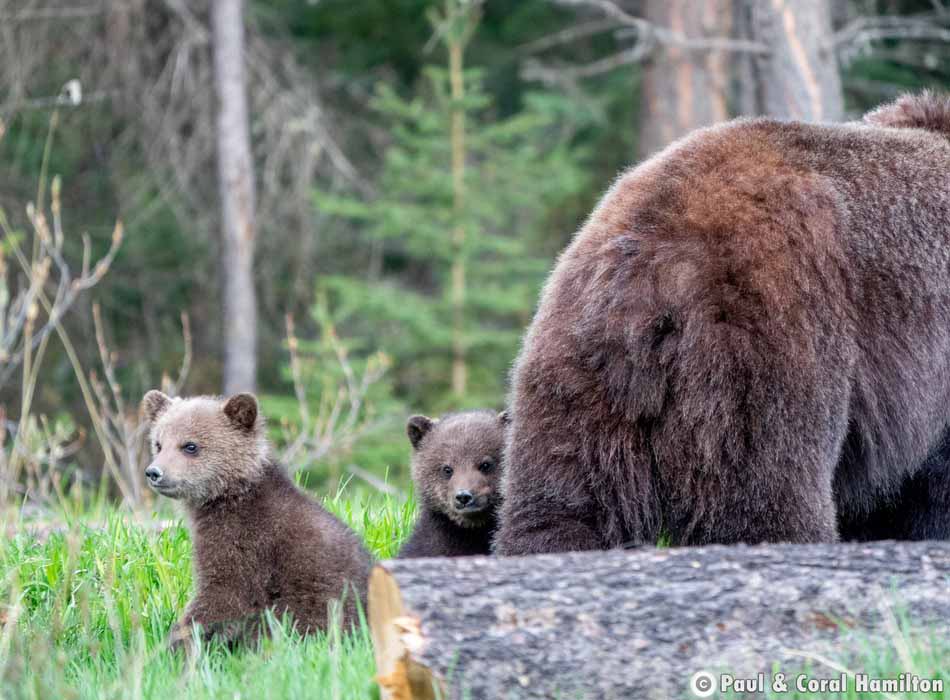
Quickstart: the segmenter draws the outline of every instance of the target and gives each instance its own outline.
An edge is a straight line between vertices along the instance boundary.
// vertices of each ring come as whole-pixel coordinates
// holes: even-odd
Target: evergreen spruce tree
[[[420,409],[502,404],[506,375],[533,310],[553,252],[544,242],[564,232],[550,230],[564,223],[549,220],[551,209],[585,185],[577,154],[570,147],[561,101],[553,95],[528,95],[520,112],[499,120],[483,87],[480,70],[463,68],[464,46],[477,25],[476,6],[463,0],[447,0],[442,12],[433,17],[434,37],[446,50],[448,66],[428,66],[421,95],[406,100],[385,84],[379,88],[373,106],[391,132],[392,142],[382,155],[374,196],[370,201],[317,194],[317,206],[347,220],[347,229],[363,239],[370,271],[365,278],[337,277],[323,280],[348,336],[366,338],[365,347],[383,349],[393,360],[392,376],[398,392]]]

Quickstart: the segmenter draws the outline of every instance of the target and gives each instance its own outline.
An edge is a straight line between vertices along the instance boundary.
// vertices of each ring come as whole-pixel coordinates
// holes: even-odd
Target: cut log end
[[[380,686],[383,700],[434,700],[442,692],[437,690],[441,683],[428,668],[414,660],[412,653],[421,649],[425,642],[421,632],[420,619],[405,608],[399,588],[393,576],[381,566],[375,566],[370,576],[368,596],[369,620],[377,667],[377,681]]]

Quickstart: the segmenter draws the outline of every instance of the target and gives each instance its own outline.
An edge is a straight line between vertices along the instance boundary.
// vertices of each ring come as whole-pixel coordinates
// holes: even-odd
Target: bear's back
[[[856,493],[886,490],[898,484],[905,472],[892,464],[914,467],[926,458],[947,422],[950,402],[950,142],[943,132],[862,124],[819,125],[761,119],[744,119],[696,131],[617,179],[560,259],[547,284],[513,373],[515,412],[543,414],[542,405],[553,400],[573,406],[574,414],[607,423],[630,411],[645,417],[659,415],[670,400],[665,368],[691,350],[687,343],[707,343],[689,370],[701,377],[715,368],[700,359],[729,349],[741,337],[754,338],[757,352],[809,358],[817,354],[839,357],[851,383],[834,388],[836,398],[849,404],[850,443],[860,446],[859,473],[842,474],[841,482]],[[529,454],[560,433],[565,454],[577,448],[564,425],[535,430],[521,448]]]

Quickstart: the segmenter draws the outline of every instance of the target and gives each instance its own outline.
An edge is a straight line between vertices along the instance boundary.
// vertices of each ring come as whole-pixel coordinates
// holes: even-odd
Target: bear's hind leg
[[[496,532],[493,548],[496,554],[507,556],[574,551],[605,549],[604,541],[590,520],[591,509],[556,496],[533,498],[529,500],[521,497],[525,492],[516,485],[502,507],[502,521],[505,525]]]
[[[658,512],[652,484],[651,466],[642,426],[625,429],[627,421],[596,405],[602,400],[600,394],[592,392],[585,397],[589,405],[582,410],[576,404],[545,395],[543,390],[530,391],[533,387],[522,385],[509,433],[502,483],[503,499],[494,544],[496,554],[514,555],[607,549],[628,544],[655,544],[658,531]]]
[[[950,540],[950,433],[940,447],[926,462],[919,472],[909,479],[909,483],[903,490],[908,497],[903,499],[907,521],[906,538],[910,540]]]
[[[809,543],[837,541],[836,505],[833,498],[832,479],[836,457],[834,435],[820,435],[819,425],[810,433],[788,418],[790,409],[758,402],[765,421],[742,416],[738,423],[721,425],[719,460],[701,458],[702,450],[683,450],[685,440],[679,441],[671,452],[681,457],[676,461],[665,460],[660,468],[664,474],[658,487],[662,493],[664,530],[673,545],[691,545],[775,542]],[[713,417],[704,425],[693,430],[713,441]],[[744,434],[732,443],[735,450],[721,446],[730,441],[734,431]],[[808,412],[807,404],[796,407],[800,413]],[[784,419],[793,425],[781,424]]]
[[[950,540],[950,431],[948,431],[939,445],[912,476],[906,477],[897,493],[885,498],[868,512],[859,511],[842,518],[839,524],[841,539],[847,541],[868,541],[892,539],[901,540]]]
[[[847,349],[805,333],[777,332],[759,318],[744,323],[714,322],[702,317],[683,333],[670,366],[668,399],[650,437],[665,529],[674,545],[689,545],[773,542],[830,542],[838,540],[833,480],[847,429],[850,398]]]

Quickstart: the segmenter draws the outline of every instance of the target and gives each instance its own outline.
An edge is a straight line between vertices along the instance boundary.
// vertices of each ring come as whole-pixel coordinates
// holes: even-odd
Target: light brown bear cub
[[[192,531],[196,593],[169,639],[174,647],[191,639],[193,623],[201,624],[204,635],[232,642],[257,634],[262,612],[267,608],[279,615],[290,612],[298,630],[306,633],[328,627],[328,602],[343,600],[343,622],[346,627],[357,621],[357,600],[364,604],[371,559],[354,532],[302,492],[269,457],[263,422],[255,396],[241,393],[226,400],[209,397],[173,399],[154,389],[145,395],[142,407],[151,427],[150,438],[153,460],[144,473],[151,488],[165,496],[183,501]]]
[[[410,418],[407,425],[407,433],[413,449],[412,470],[420,511],[413,533],[399,553],[399,558],[447,556],[490,555],[499,501],[500,474],[507,416],[486,409],[445,415],[438,421],[419,415]]]

